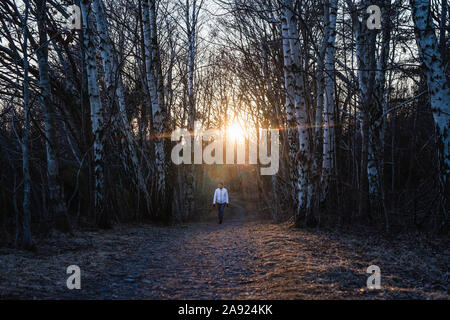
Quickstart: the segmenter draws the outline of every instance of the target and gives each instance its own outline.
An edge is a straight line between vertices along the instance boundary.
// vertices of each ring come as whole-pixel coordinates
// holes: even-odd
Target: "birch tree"
[[[327,196],[330,179],[333,174],[335,157],[335,132],[334,128],[335,124],[335,98],[334,94],[335,86],[335,48],[336,30],[337,0],[329,0],[329,5],[324,8],[329,11],[327,16],[325,30],[326,44],[325,53],[324,92],[324,116],[323,143],[322,186],[322,200]]]
[[[281,3],[281,19],[283,43],[284,67],[285,71],[286,107],[288,126],[288,130],[290,130],[289,145],[291,161],[294,163],[291,173],[291,180],[293,181],[295,193],[295,200],[297,205],[296,220],[299,223],[300,216],[303,212],[305,219],[309,211],[308,202],[308,171],[310,168],[310,136],[309,132],[305,96],[305,92],[302,71],[302,60],[299,35],[297,28],[297,20],[293,11],[294,10],[292,0],[283,0]],[[292,124],[297,132],[292,132]]]
[[[90,0],[81,0],[81,8],[84,25],[85,62],[88,84],[88,90],[90,106],[90,112],[92,131],[94,138],[93,150],[94,160],[94,177],[95,181],[94,200],[94,207],[97,224],[102,227],[108,227],[109,223],[104,201],[105,201],[104,158],[104,129],[103,108],[100,96],[98,81],[98,74],[96,58],[96,52],[92,27],[91,4]]]
[[[447,190],[449,181],[450,161],[450,156],[449,152],[450,144],[450,133],[449,129],[450,121],[450,91],[444,70],[444,66],[434,31],[434,26],[431,18],[430,5],[428,0],[410,0],[415,29],[416,41],[420,57],[423,63],[424,71],[427,81],[429,97],[434,120],[438,133],[438,142],[441,146],[440,149],[442,160],[440,165],[441,191],[444,198],[444,211],[447,216]],[[446,32],[442,29],[441,32]]]
[[[154,138],[154,158],[156,181],[156,190],[158,199],[163,203],[166,201],[166,173],[167,171],[165,143],[166,115],[164,103],[164,94],[162,73],[159,58],[159,52],[157,36],[156,11],[156,0],[143,0],[142,6],[143,12],[144,37],[145,47],[146,77],[151,104],[153,121],[152,135]]]
[[[369,127],[368,173],[369,185],[369,194],[372,200],[372,207],[375,207],[377,203],[381,204],[382,211],[384,211],[386,232],[389,232],[390,224],[387,210],[385,206],[385,190],[383,182],[384,170],[385,137],[386,131],[386,117],[382,116],[388,111],[389,90],[386,87],[386,80],[387,66],[390,52],[391,30],[391,7],[390,0],[380,1],[382,26],[381,35],[381,43],[376,64],[374,98],[376,107],[372,109],[371,117],[372,121]]]
[[[28,20],[30,8],[29,0],[24,0],[25,8],[25,14],[21,19],[23,30],[23,43],[22,48],[24,56],[23,59],[24,76],[23,87],[23,97],[25,116],[25,121],[24,134],[21,142],[22,148],[22,167],[24,191],[22,221],[22,233],[23,237],[22,242],[22,246],[27,249],[32,248],[31,226],[30,228],[31,220],[31,182],[29,158],[29,143],[30,121],[29,89],[29,72],[28,49]],[[17,219],[17,230],[20,230],[20,219]],[[16,246],[18,245],[17,241],[18,235],[16,233]],[[18,211],[16,215],[20,215]]]
[[[198,21],[201,8],[203,4],[203,0],[197,3],[197,0],[192,0],[192,4],[189,0],[186,0],[185,5],[185,25],[188,51],[187,58],[187,72],[188,76],[187,87],[188,111],[188,129],[191,134],[191,138],[193,141],[196,137],[194,135],[194,128],[196,116],[195,76],[196,66],[198,27],[199,29]],[[185,190],[186,194],[185,205],[185,217],[190,216],[194,200],[195,184],[194,185],[195,165],[191,165],[187,170],[186,175],[186,186]],[[193,158],[193,152],[190,157]]]
[[[363,18],[360,22],[358,15],[358,11],[352,0],[345,0],[349,8],[356,40],[356,56],[358,68],[358,77],[359,97],[361,117],[361,134],[362,138],[361,155],[360,193],[359,208],[359,217],[367,215],[369,196],[368,158],[369,148],[369,127],[371,119],[370,115],[372,111],[376,107],[374,103],[374,94],[375,74],[376,62],[375,57],[376,31],[367,29],[367,22],[368,14],[365,9],[370,5],[370,1],[364,0],[360,3],[363,10]]]
[[[116,63],[116,59],[111,41],[108,23],[105,11],[103,0],[93,0],[93,9],[95,14],[98,34],[100,39],[99,46],[99,50],[102,57],[102,62],[105,75],[106,88],[112,104],[116,99],[119,107],[119,120],[113,122],[123,134],[121,139],[122,151],[122,157],[125,169],[134,176],[134,180],[139,188],[144,194],[148,211],[150,211],[151,203],[151,198],[147,188],[141,165],[140,165],[134,139],[131,134],[128,120],[121,72]],[[127,164],[127,159],[131,160],[132,168],[130,171]]]

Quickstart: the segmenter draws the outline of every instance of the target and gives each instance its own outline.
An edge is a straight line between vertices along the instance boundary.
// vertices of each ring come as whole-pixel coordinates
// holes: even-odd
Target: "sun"
[[[227,136],[234,141],[241,142],[245,141],[245,133],[242,127],[239,123],[235,122],[227,126]]]

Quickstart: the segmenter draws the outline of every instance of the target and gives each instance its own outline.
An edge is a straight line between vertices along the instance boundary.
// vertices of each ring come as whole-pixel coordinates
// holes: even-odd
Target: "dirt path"
[[[206,222],[188,224],[180,227],[162,227],[150,226],[128,227],[105,232],[85,232],[78,234],[76,238],[67,238],[61,235],[51,243],[42,243],[37,253],[6,251],[0,252],[0,298],[105,299],[340,299],[433,298],[448,299],[447,286],[448,252],[438,252],[439,245],[409,243],[397,238],[398,247],[392,246],[392,241],[367,237],[345,236],[331,233],[294,230],[287,224],[276,225],[266,220],[259,220],[252,204],[236,200],[231,207],[225,209],[224,225],[217,224],[214,211]],[[70,291],[65,286],[67,265],[78,264],[82,271],[82,289]],[[366,268],[374,263],[381,268],[382,289],[371,291],[366,288]]]

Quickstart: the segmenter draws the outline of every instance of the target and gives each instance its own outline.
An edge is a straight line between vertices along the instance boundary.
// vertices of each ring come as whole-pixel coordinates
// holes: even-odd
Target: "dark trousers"
[[[222,222],[223,220],[223,218],[224,208],[226,204],[225,203],[221,204],[217,203],[219,204],[217,204],[218,208],[219,221]]]

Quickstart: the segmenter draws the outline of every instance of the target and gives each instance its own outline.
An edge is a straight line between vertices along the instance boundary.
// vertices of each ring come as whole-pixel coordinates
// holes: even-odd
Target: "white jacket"
[[[214,195],[213,204],[217,204],[215,203],[221,204],[225,203],[228,204],[229,202],[227,189],[223,188],[222,189],[218,188],[215,191]]]

